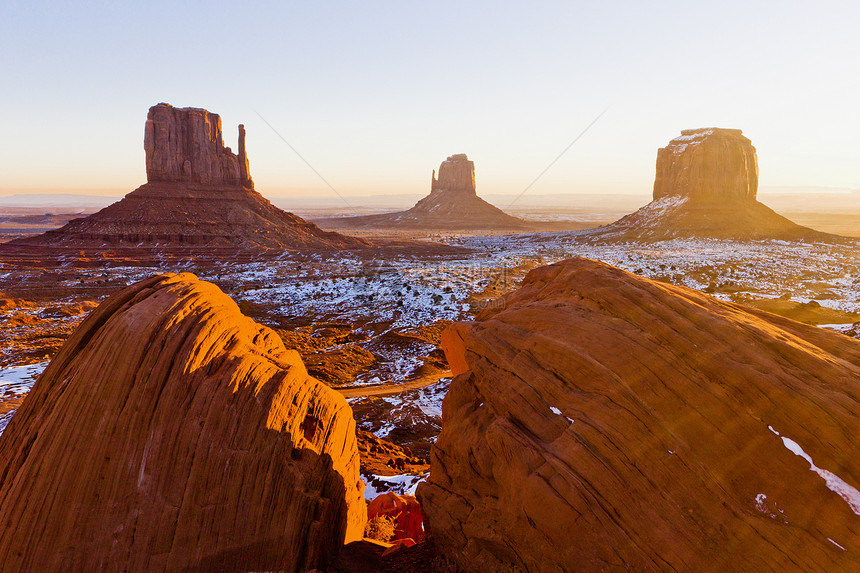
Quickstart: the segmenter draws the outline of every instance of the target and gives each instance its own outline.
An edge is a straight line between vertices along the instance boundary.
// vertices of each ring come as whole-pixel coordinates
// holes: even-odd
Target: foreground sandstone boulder
[[[308,376],[296,352],[285,348],[276,333],[243,316],[234,302],[213,285],[183,274],[156,276],[129,287],[106,300],[83,323],[47,367],[0,438],[0,571],[102,571],[269,570],[302,571],[327,564],[345,542],[362,537],[366,515],[352,412],[340,394]]]
[[[418,490],[427,528],[439,548],[468,571],[517,570],[539,572],[622,570],[645,571],[856,571],[860,550],[860,340],[714,299],[693,290],[647,280],[594,261],[577,258],[529,272],[521,289],[502,298],[502,308],[486,309],[476,322],[455,324],[443,335],[443,345],[456,375],[443,404],[443,428],[432,456],[431,476]]]
[[[701,128],[685,130],[665,147],[658,150],[652,202],[637,211],[611,224],[586,233],[585,240],[616,241],[659,241],[677,238],[756,239],[773,238],[793,240],[798,239],[825,239],[834,237],[796,224],[775,212],[757,200],[758,168],[756,149],[739,129]]]

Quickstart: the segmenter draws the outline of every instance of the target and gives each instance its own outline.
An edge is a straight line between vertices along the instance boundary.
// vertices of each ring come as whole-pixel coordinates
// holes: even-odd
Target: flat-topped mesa
[[[669,196],[676,196],[720,202],[750,202],[756,200],[758,180],[758,168],[756,150],[739,129],[702,128],[681,131],[682,135],[674,139],[664,148],[658,150],[653,196],[655,200]]]
[[[219,115],[200,108],[176,108],[164,102],[149,108],[145,129],[144,145],[146,154],[146,169],[148,182],[191,182],[209,185],[234,185],[253,188],[245,147],[245,132],[243,124],[239,126],[239,155],[235,154],[223,144],[221,119]]]
[[[466,154],[456,154],[446,158],[448,159],[440,164],[438,180],[434,171],[432,179],[431,192],[441,190],[456,192],[461,192],[476,195],[475,171],[474,162],[469,160]]]

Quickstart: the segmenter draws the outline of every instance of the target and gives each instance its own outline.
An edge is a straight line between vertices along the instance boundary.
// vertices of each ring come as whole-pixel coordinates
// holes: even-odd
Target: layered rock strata
[[[164,102],[150,108],[145,125],[144,147],[146,155],[147,182],[189,182],[213,185],[236,185],[253,188],[245,147],[245,132],[243,124],[239,126],[239,156],[233,154],[230,148],[224,146],[222,138],[222,125],[220,116],[199,108],[176,108]]]
[[[366,515],[353,416],[344,398],[308,375],[296,351],[286,349],[277,334],[242,315],[234,302],[213,285],[185,275],[160,275],[137,283],[110,297],[88,316],[44,371],[0,438],[0,571],[249,571],[272,570],[301,572],[325,566],[344,543],[362,537]]]
[[[744,240],[773,238],[791,240],[829,240],[835,237],[796,224],[757,201],[758,169],[756,150],[739,129],[703,128],[687,130],[658,151],[652,202],[635,212],[611,224],[584,233],[582,238],[587,241],[646,242],[688,238],[702,238]]]
[[[716,299],[690,289],[651,281],[592,260],[575,259],[530,271],[520,288],[480,314],[476,322],[456,323],[444,333],[442,342],[455,376],[443,405],[443,428],[432,454],[430,478],[417,491],[429,532],[444,553],[468,571],[727,571],[843,571],[855,568],[860,547],[860,452],[856,439],[860,426],[860,340]]]
[[[737,129],[703,128],[684,130],[664,148],[658,150],[653,196],[654,200],[671,196],[682,197],[726,203],[755,201],[758,183],[758,167],[756,150],[749,139],[742,135],[742,131]]]
[[[454,154],[441,163],[439,169],[439,176],[437,180],[436,175],[436,171],[433,172],[431,184],[431,193],[434,191],[445,191],[475,195],[476,193],[475,170],[474,162],[469,160],[466,154]]]

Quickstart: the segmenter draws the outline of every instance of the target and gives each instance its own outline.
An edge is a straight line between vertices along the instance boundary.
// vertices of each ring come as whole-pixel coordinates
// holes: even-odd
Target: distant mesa
[[[277,333],[242,315],[237,305],[216,287],[189,274],[164,274],[141,281],[111,296],[89,315],[46,368],[0,438],[0,571],[281,571],[300,573],[316,568],[325,569],[344,543],[362,538],[367,517],[353,414],[342,395],[309,376],[297,352],[286,348]]]
[[[431,193],[434,191],[448,191],[454,193],[462,193],[476,195],[475,169],[474,162],[469,160],[466,154],[454,154],[440,164],[439,173],[439,179],[436,178],[436,172],[434,171],[432,176]]]
[[[278,209],[254,190],[246,151],[244,125],[239,126],[238,155],[224,146],[220,116],[199,108],[176,108],[164,102],[149,109],[145,128],[144,143],[146,162],[147,183],[117,202],[88,217],[71,221],[63,227],[37,236],[11,241],[12,245],[91,247],[199,247],[290,249],[345,249],[369,246],[367,241],[323,230],[295,215]]]
[[[438,178],[435,169],[431,178],[431,193],[407,211],[383,214],[320,220],[319,224],[328,228],[351,228],[463,230],[468,229],[501,230],[527,230],[533,227],[528,222],[508,214],[477,196],[474,162],[468,159],[466,154],[456,154],[448,157],[439,167]]]
[[[585,239],[624,241],[657,241],[678,238],[753,239],[775,238],[786,239],[820,239],[832,236],[796,224],[757,201],[758,171],[756,149],[739,129],[703,128],[683,131],[664,148],[658,150],[652,203],[610,225],[584,232]]]
[[[727,204],[755,202],[758,184],[758,168],[756,150],[749,139],[742,135],[742,131],[737,129],[705,128],[681,131],[682,135],[674,139],[664,148],[658,150],[653,196],[654,201],[666,197],[685,197],[701,201],[711,201]]]
[[[437,548],[466,571],[856,571],[860,540],[860,459],[856,438],[860,430],[860,340],[713,298],[694,290],[649,280],[596,261],[575,258],[531,271],[517,290],[481,312],[476,321],[456,323],[443,332],[442,343],[454,375],[443,405],[444,425],[432,453],[430,477],[417,490],[427,529]]]

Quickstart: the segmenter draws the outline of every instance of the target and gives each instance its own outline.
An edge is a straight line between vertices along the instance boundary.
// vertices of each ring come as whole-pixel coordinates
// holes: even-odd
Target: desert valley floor
[[[519,285],[527,270],[575,256],[600,260],[642,276],[703,291],[725,299],[860,337],[860,255],[852,245],[825,242],[676,240],[645,244],[587,244],[574,232],[475,236],[450,233],[432,237],[463,250],[450,255],[405,255],[383,259],[347,251],[324,254],[289,254],[260,262],[169,260],[157,268],[125,265],[120,261],[81,265],[71,260],[55,268],[1,266],[0,289],[4,295],[0,339],[0,428],[1,432],[47,362],[89,310],[108,294],[158,272],[190,271],[218,286],[240,304],[241,311],[280,333],[288,347],[298,348],[311,374],[341,390],[352,405],[359,428],[411,450],[406,466],[393,467],[385,451],[376,463],[362,463],[368,499],[383,491],[411,492],[427,474],[429,449],[441,429],[441,405],[451,377],[439,343],[439,333],[451,321],[470,320],[474,312]]]

